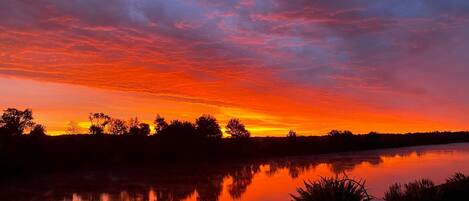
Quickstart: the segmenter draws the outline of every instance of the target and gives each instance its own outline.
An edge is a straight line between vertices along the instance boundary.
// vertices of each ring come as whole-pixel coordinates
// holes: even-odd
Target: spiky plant
[[[347,177],[345,174],[342,178],[337,177],[323,177],[319,180],[314,182],[308,181],[304,181],[304,188],[301,187],[297,189],[298,195],[291,195],[293,201],[355,201],[371,201],[372,197],[368,195],[368,194],[364,186],[366,182],[362,181],[356,181]]]
[[[431,180],[425,179],[420,179],[422,180],[417,180],[404,185],[396,184],[392,185],[389,189],[385,194],[384,200],[387,201],[428,201],[437,200],[438,194],[434,184]]]
[[[449,183],[454,183],[466,181],[469,179],[469,177],[466,176],[462,173],[459,172],[455,173],[452,177],[447,179],[446,182]]]

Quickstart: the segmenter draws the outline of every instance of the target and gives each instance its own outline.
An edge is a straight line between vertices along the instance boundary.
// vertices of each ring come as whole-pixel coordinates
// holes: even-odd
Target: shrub
[[[40,124],[36,124],[30,132],[30,135],[33,136],[37,137],[41,137],[46,135],[46,130],[44,126]]]

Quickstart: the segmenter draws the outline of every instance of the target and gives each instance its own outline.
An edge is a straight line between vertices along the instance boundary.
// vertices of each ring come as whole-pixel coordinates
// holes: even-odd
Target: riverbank
[[[240,160],[260,158],[329,153],[363,150],[369,150],[410,146],[469,142],[469,132],[442,132],[440,133],[387,134],[376,134],[341,136],[315,136],[288,138],[282,137],[257,137],[242,139],[189,139],[171,140],[160,138],[156,136],[73,135],[34,137],[25,135],[1,139],[0,144],[1,177],[20,175],[79,169],[101,168],[139,164],[150,165],[181,163],[189,163],[222,162],[229,160]]]

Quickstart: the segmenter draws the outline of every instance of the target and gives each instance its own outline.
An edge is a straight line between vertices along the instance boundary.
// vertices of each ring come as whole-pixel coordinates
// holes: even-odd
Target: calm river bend
[[[217,200],[222,201],[233,200],[260,201],[281,200],[290,200],[290,193],[295,193],[295,189],[303,184],[304,179],[313,181],[322,177],[332,176],[345,173],[352,178],[365,180],[368,192],[380,199],[390,185],[397,182],[404,183],[423,178],[428,178],[439,184],[456,172],[469,173],[469,143],[458,144],[437,145],[332,154],[282,158],[245,162],[233,162],[220,164],[182,165],[175,167],[116,168],[111,171],[78,172],[65,174],[58,174],[14,181],[3,187],[0,191],[0,200],[42,200],[63,201],[67,200],[80,201],[118,201],[148,200],[152,201],[171,200]]]

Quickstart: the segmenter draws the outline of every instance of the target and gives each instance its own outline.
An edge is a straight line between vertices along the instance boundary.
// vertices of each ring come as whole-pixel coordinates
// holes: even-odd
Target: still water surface
[[[179,200],[217,200],[221,201],[234,200],[260,201],[279,200],[290,200],[290,194],[307,179],[313,181],[323,177],[346,173],[349,177],[366,180],[366,185],[370,193],[378,198],[382,197],[389,185],[398,182],[403,183],[422,178],[428,178],[440,184],[449,176],[456,172],[469,173],[469,143],[458,144],[426,146],[335,154],[319,155],[303,157],[294,157],[246,162],[233,162],[221,164],[183,165],[176,167],[153,167],[126,169],[118,169],[110,171],[94,172],[84,172],[62,175],[50,175],[32,180],[13,183],[0,189],[0,200],[25,200],[82,201],[125,201],[140,200],[144,201]]]

